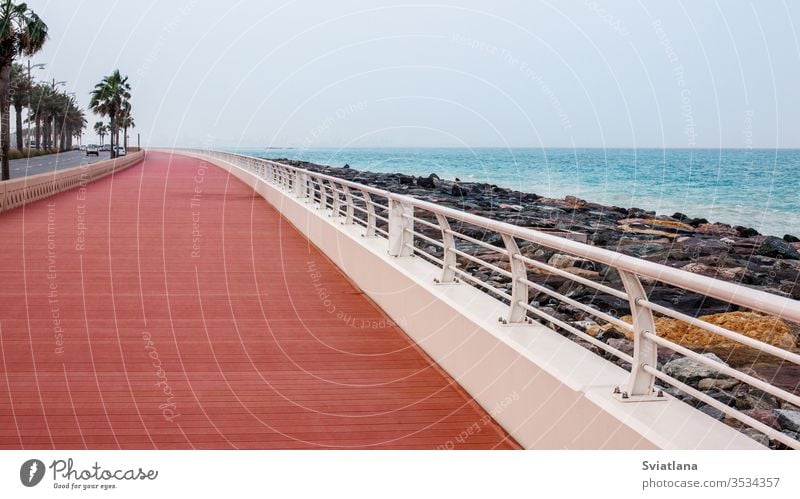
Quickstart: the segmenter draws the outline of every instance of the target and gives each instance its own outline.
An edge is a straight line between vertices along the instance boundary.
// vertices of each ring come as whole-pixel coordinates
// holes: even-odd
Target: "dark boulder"
[[[596,294],[590,294],[577,300],[583,303],[588,304],[613,316],[622,317],[620,316],[630,315],[630,306],[628,301],[614,296],[603,294],[599,292]]]
[[[468,195],[468,191],[463,188],[459,185],[459,184],[455,183],[452,186],[451,191],[451,195],[458,197],[465,197]]]
[[[716,388],[712,388],[706,392],[706,396],[707,395],[721,403],[726,405],[730,407],[736,407],[736,397],[733,395],[723,390]]]
[[[635,218],[647,218],[654,217],[657,213],[654,211],[650,211],[634,207],[628,209],[628,216]]]
[[[594,245],[603,247],[615,244],[622,238],[622,234],[616,230],[603,228],[597,230],[589,236],[589,242]]]
[[[415,178],[411,176],[405,175],[399,175],[398,178],[398,182],[402,185],[413,185],[415,182]]]
[[[756,254],[773,258],[779,258],[796,260],[800,260],[800,253],[789,243],[784,240],[774,236],[768,236],[763,242],[756,252]]]
[[[737,231],[739,236],[744,238],[748,238],[760,235],[758,231],[752,228],[741,226],[737,226],[733,228]]]
[[[692,219],[683,213],[677,212],[671,216],[673,218],[681,222],[686,222]]]
[[[519,200],[526,203],[531,203],[536,201],[540,199],[542,197],[538,195],[531,193],[527,193],[522,196],[523,197]]]
[[[710,223],[707,219],[703,218],[694,218],[686,222],[691,226],[696,228],[702,225]]]
[[[709,405],[701,405],[698,409],[699,411],[704,413],[709,416],[720,421],[724,419],[725,413]]]
[[[690,237],[685,239],[681,239],[676,242],[675,247],[686,250],[690,257],[695,258],[702,256],[728,252],[729,248],[726,244],[717,239],[710,238]]]
[[[435,180],[439,180],[439,178],[436,174],[432,173],[427,177],[417,177],[417,184],[419,187],[431,189],[436,188],[436,184]]]
[[[783,236],[783,240],[786,242],[791,243],[795,243],[800,242],[800,238],[797,237],[789,234],[787,234]]]

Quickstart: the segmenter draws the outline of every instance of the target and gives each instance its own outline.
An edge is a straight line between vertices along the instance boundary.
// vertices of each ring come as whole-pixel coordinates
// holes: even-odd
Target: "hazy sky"
[[[766,2],[749,1],[453,0],[413,3],[371,0],[230,0],[226,2],[203,0],[31,0],[27,3],[50,25],[51,39],[34,61],[49,64],[37,77],[64,80],[85,106],[93,84],[116,67],[131,77],[135,116],[144,144],[161,145],[340,147],[392,146],[667,147],[800,147],[800,3],[778,0]]]

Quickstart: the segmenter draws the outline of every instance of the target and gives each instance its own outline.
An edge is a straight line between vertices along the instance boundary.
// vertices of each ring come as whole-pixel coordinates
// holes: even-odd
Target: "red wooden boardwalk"
[[[226,172],[190,158],[150,152],[145,163],[90,185],[86,189],[67,192],[0,216],[0,449],[365,448],[515,448],[513,441],[358,290],[267,203]]]

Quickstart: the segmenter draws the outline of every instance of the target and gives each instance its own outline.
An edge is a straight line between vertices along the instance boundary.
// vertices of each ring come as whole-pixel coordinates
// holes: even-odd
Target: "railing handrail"
[[[308,172],[319,178],[358,189],[397,201],[489,230],[527,240],[559,251],[563,251],[664,283],[699,293],[707,296],[779,317],[786,320],[800,323],[800,302],[773,294],[682,270],[560,237],[532,229],[490,219],[402,194],[395,193],[363,184],[266,159],[225,152],[246,159],[254,159],[290,170]]]

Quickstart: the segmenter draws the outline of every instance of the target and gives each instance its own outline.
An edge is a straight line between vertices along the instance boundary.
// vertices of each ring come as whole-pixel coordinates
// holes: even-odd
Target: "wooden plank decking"
[[[0,215],[0,449],[380,448],[513,448],[517,446],[476,404],[323,256],[246,185],[219,169],[192,158],[150,152],[144,163],[115,176]]]

